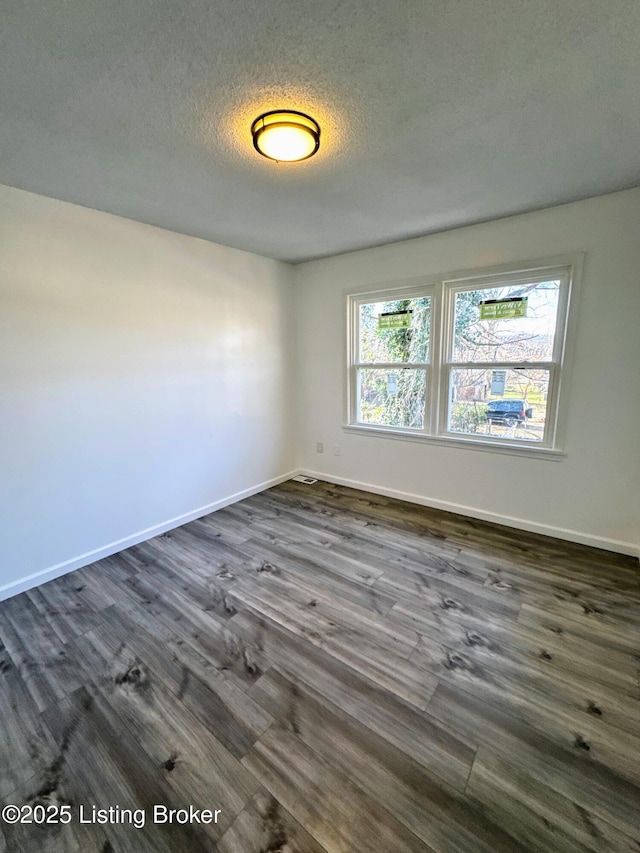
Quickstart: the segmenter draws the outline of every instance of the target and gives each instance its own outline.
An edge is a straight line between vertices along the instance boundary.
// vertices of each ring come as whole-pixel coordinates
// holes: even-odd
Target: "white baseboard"
[[[304,468],[300,473],[314,478],[364,491],[466,516],[548,536],[640,558],[640,548],[634,543],[596,536],[571,529],[542,524],[516,517],[502,515],[477,508],[388,488]]]
[[[196,509],[110,543],[0,587],[0,602],[39,585],[144,541],[265,490],[289,479],[300,472],[294,470]]]

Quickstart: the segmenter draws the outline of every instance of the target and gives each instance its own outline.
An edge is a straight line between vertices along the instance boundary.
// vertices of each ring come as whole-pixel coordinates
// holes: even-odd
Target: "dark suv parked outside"
[[[525,400],[519,399],[503,399],[490,401],[487,408],[486,417],[489,422],[503,423],[510,427],[514,426],[517,423],[522,423],[533,417],[533,409],[527,407]]]

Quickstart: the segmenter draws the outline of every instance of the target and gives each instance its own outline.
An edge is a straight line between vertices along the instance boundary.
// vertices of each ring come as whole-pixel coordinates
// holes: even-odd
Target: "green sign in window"
[[[412,311],[407,311],[391,312],[381,313],[378,317],[378,329],[397,329],[411,327],[411,319]]]
[[[495,300],[486,300],[479,303],[480,315],[480,320],[507,319],[526,317],[528,297],[512,297],[507,299]]]

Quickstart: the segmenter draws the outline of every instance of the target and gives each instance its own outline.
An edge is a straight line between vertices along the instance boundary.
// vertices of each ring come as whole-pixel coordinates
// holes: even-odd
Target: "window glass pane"
[[[552,357],[559,296],[560,282],[556,280],[460,292],[456,294],[455,303],[454,362],[528,361],[549,361]],[[481,306],[485,302],[484,315],[494,315],[481,320]],[[517,314],[519,310],[525,310],[525,316],[508,316],[512,313]],[[519,298],[527,299],[522,305],[514,301],[506,302]],[[486,304],[488,300],[497,300],[492,304]]]
[[[418,298],[362,304],[359,308],[359,361],[367,363],[422,362],[429,360],[430,309],[430,298]]]
[[[394,370],[358,369],[358,421],[362,423],[421,429],[424,425],[426,374],[424,369],[399,368]]]
[[[504,439],[542,441],[546,416],[549,379],[549,370],[521,369],[493,370],[469,369],[452,369],[451,374],[450,397],[448,420],[448,431],[474,435],[492,436]]]

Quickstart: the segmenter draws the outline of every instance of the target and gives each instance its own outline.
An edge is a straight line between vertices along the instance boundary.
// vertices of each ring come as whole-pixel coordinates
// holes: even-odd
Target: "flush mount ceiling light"
[[[320,128],[317,122],[306,114],[291,110],[276,110],[262,114],[254,121],[251,129],[254,146],[259,153],[268,158],[276,161],[289,162],[304,160],[314,155],[319,148],[320,138]]]

